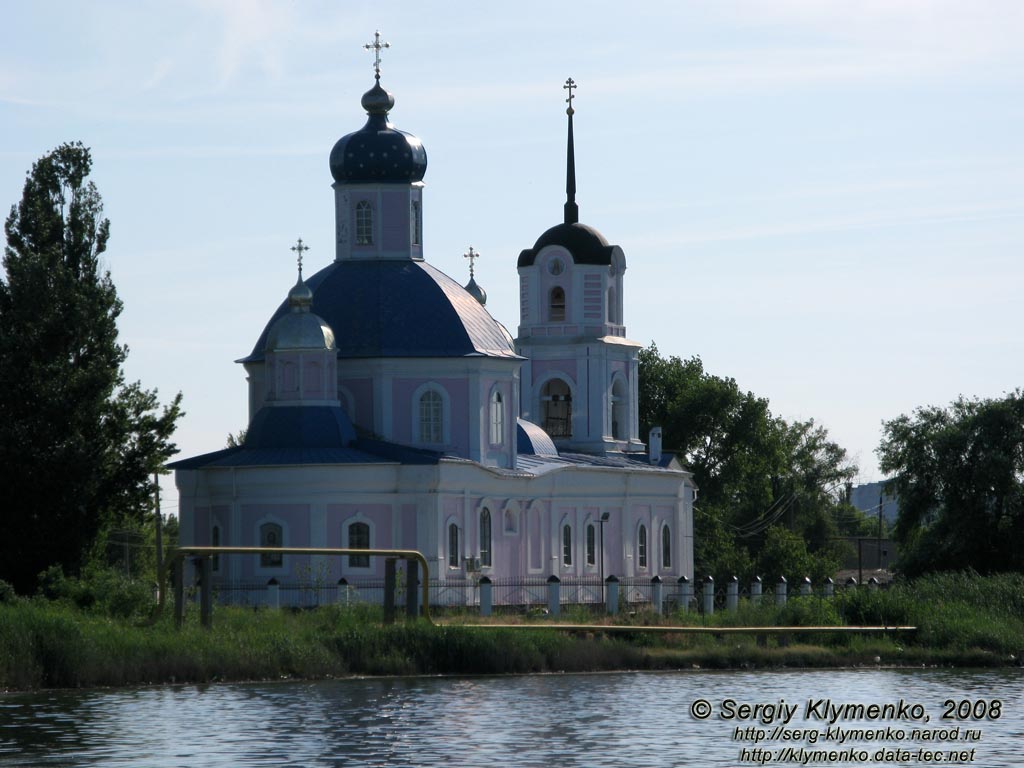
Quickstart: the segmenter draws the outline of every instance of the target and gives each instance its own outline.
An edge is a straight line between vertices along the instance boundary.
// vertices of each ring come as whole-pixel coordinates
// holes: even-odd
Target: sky
[[[124,371],[167,401],[180,390],[185,413],[175,437],[181,458],[218,449],[247,423],[247,386],[240,364],[295,279],[294,242],[303,237],[308,275],[333,261],[333,194],[327,158],[335,141],[365,123],[359,97],[373,85],[373,56],[362,47],[378,30],[391,47],[382,53],[382,84],[395,96],[394,125],[421,138],[428,154],[424,208],[425,258],[464,284],[469,245],[482,254],[475,272],[492,314],[515,334],[518,319],[516,257],[561,218],[565,184],[565,79],[576,80],[575,148],[580,219],[623,248],[627,261],[624,317],[629,337],[666,355],[702,358],[706,369],[768,399],[774,415],[822,424],[860,467],[859,483],[882,479],[876,454],[884,420],[959,397],[996,397],[1024,384],[1021,287],[1024,267],[1024,3],[936,0],[644,2],[400,2],[245,0],[148,1],[0,0],[0,206],[15,205],[31,163],[63,142],[79,140],[92,149],[93,173],[112,227],[104,262],[124,303],[119,332],[131,350]],[[177,495],[170,475],[162,483],[165,511],[175,512]]]

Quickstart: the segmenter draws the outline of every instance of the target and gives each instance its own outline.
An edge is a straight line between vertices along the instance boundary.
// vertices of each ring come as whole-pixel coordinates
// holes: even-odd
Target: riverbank
[[[882,591],[857,590],[829,600],[796,597],[783,607],[744,604],[739,611],[706,617],[682,613],[663,618],[647,613],[600,619],[620,625],[664,623],[722,626],[835,626],[850,624],[915,625],[916,632],[898,635],[789,635],[765,637],[734,636],[568,633],[545,628],[545,617],[522,617],[513,620],[531,625],[530,629],[488,627],[478,618],[463,613],[440,618],[437,626],[421,621],[382,626],[379,608],[330,606],[302,612],[217,608],[212,629],[201,629],[193,613],[180,630],[166,616],[147,626],[138,616],[117,618],[60,601],[38,598],[0,603],[0,690],[298,678],[318,679],[356,675],[487,674],[635,669],[740,669],[873,666],[1017,666],[1024,648],[1024,576],[947,575]],[[595,620],[591,614],[571,610],[559,620],[585,624]]]

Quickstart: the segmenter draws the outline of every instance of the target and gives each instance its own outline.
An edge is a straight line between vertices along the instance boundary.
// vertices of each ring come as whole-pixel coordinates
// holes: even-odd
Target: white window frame
[[[446,390],[435,382],[427,382],[416,389],[412,396],[411,411],[411,434],[415,444],[434,449],[446,447],[450,442],[450,399]],[[439,433],[440,441],[426,440],[423,430],[424,423],[422,417],[422,399],[428,393],[435,393],[440,399],[440,425]]]
[[[373,207],[369,200],[364,199],[357,202],[355,208],[355,244],[359,246],[366,246],[373,245],[374,238],[373,233],[374,222]]]
[[[505,409],[504,398],[500,390],[496,388],[491,393],[489,404],[489,441],[491,446],[500,446],[504,444],[505,430]]]

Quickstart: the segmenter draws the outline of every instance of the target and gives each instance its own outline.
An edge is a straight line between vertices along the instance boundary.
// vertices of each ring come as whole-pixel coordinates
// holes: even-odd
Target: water
[[[841,727],[895,727],[907,730],[904,739],[852,744],[869,752],[869,759],[818,759],[809,765],[922,765],[917,749],[975,749],[974,760],[940,760],[932,765],[1019,766],[1021,739],[1024,735],[1024,671],[842,670],[838,671],[636,673],[507,677],[368,679],[321,682],[167,687],[0,695],[0,766],[126,766],[150,768],[224,766],[520,766],[551,768],[697,765],[702,766],[753,765],[767,753],[741,755],[741,749],[771,749],[768,765],[779,765],[778,752],[782,748],[837,749],[850,746],[800,740],[737,741],[734,736],[736,726],[770,729],[779,724],[721,719],[725,702],[799,705],[789,726],[824,731],[828,724],[805,718],[806,700],[830,697],[835,704],[898,702],[922,705],[931,722],[924,724],[889,718],[873,722],[840,722]],[[1002,702],[999,719],[941,721],[946,699]],[[958,726],[979,729],[979,740],[951,745],[910,740],[910,729],[945,730]],[[911,749],[914,759],[875,761],[873,755],[881,748]],[[714,711],[708,720],[696,720],[689,712],[696,699],[707,699]]]

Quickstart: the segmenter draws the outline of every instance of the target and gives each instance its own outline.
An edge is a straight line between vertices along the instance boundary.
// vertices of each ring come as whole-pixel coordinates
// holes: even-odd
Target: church
[[[660,428],[641,441],[638,416],[638,343],[627,338],[624,324],[626,259],[622,249],[579,220],[575,191],[573,80],[568,81],[567,197],[561,220],[518,255],[520,314],[516,338],[485,309],[486,295],[473,276],[465,287],[427,262],[422,234],[427,153],[419,139],[390,123],[394,97],[380,85],[380,36],[376,36],[376,83],[361,99],[366,125],[338,139],[328,158],[334,193],[336,248],[334,261],[305,279],[302,273],[303,242],[298,240],[299,277],[240,362],[248,378],[249,425],[241,445],[174,462],[182,545],[416,549],[427,557],[431,584],[466,584],[485,575],[497,580],[632,578],[672,580],[693,576],[693,507],[696,485],[674,456],[662,452]],[[217,558],[213,578],[223,590],[234,584],[298,583],[315,572],[323,580],[356,584],[383,576],[383,559],[367,556],[323,557],[273,553]]]

